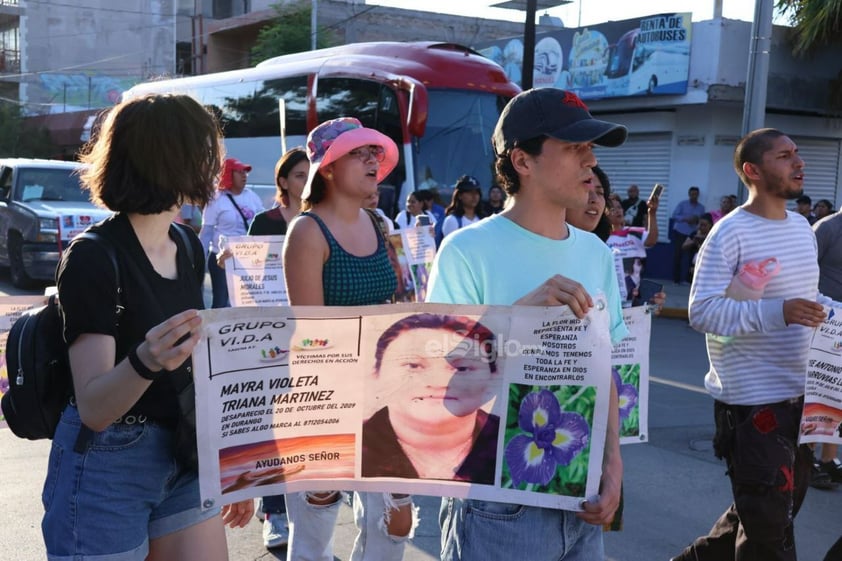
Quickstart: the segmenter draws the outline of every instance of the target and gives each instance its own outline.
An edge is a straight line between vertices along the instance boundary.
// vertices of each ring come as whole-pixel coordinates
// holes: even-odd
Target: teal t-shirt
[[[502,215],[495,215],[458,231],[444,239],[435,260],[427,288],[427,302],[440,303],[492,305],[511,305],[556,274],[578,281],[593,296],[600,292],[606,295],[610,314],[611,338],[614,345],[628,335],[628,330],[623,321],[620,297],[613,257],[609,248],[593,234],[568,226],[570,234],[566,240],[554,240],[528,231]]]

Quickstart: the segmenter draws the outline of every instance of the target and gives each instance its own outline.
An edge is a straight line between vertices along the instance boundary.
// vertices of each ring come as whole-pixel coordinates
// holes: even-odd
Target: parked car
[[[91,203],[87,192],[81,189],[78,173],[83,164],[76,162],[15,158],[5,159],[0,158],[0,265],[8,266],[12,283],[17,287],[24,288],[29,287],[36,281],[49,281],[54,279],[57,265],[62,251],[73,237],[89,226],[109,216],[111,211],[98,208]]]

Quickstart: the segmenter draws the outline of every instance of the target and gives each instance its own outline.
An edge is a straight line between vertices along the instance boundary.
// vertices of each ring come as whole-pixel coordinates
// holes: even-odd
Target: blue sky
[[[694,21],[710,19],[713,13],[714,0],[575,0],[570,4],[549,10],[549,15],[561,18],[566,27],[579,27],[581,11],[581,26],[596,24],[609,20],[620,20],[666,12],[692,12]],[[524,16],[522,12],[487,7],[501,0],[425,0],[421,3],[416,0],[366,0],[366,4],[377,4],[419,10],[518,21],[523,21]],[[749,21],[753,19],[755,2],[751,0],[723,0],[723,14],[725,18]],[[787,23],[787,18],[776,16],[775,24],[783,25]]]

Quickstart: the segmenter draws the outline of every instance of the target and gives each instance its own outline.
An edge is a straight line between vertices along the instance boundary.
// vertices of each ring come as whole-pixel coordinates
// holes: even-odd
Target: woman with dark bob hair
[[[153,95],[122,102],[110,111],[96,140],[86,149],[82,182],[95,202],[115,212],[112,217],[90,228],[114,247],[120,273],[119,286],[111,259],[97,240],[81,239],[73,243],[64,253],[56,276],[74,389],[54,436],[43,496],[45,514],[41,525],[49,559],[170,560],[227,560],[224,525],[245,526],[253,512],[253,500],[219,508],[201,509],[196,467],[189,463],[175,439],[180,416],[177,387],[192,376],[190,356],[200,337],[204,254],[193,230],[172,224],[183,202],[203,205],[209,200],[220,165],[220,135],[214,118],[191,97],[171,95]]]

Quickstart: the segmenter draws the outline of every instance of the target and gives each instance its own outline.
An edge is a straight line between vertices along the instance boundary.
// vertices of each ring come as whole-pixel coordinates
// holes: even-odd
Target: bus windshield
[[[459,176],[466,174],[476,177],[486,192],[493,180],[494,155],[491,145],[491,138],[495,125],[507,99],[492,93],[469,91],[430,89],[429,94],[429,113],[424,136],[415,140],[414,156],[416,188],[436,187],[442,196],[448,196]]]

